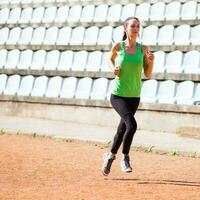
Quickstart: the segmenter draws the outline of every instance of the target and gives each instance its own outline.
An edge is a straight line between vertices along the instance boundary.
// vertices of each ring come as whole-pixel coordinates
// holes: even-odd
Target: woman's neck
[[[126,45],[130,47],[132,47],[136,46],[136,38],[130,38],[132,39],[127,38],[125,41]]]

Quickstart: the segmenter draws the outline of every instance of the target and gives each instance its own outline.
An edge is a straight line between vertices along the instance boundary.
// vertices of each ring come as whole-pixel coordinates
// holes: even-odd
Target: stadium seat
[[[33,51],[29,49],[23,51],[22,52],[21,50],[19,62],[17,65],[17,68],[20,69],[29,69],[31,65],[33,53]]]
[[[88,58],[87,63],[85,67],[86,71],[93,71],[98,72],[100,69],[101,62],[102,52],[100,51],[94,51],[88,54]]]
[[[80,18],[80,22],[85,22],[83,23],[88,22],[92,22],[93,20],[94,15],[95,7],[94,5],[86,5],[82,10],[81,17]]]
[[[119,27],[114,28],[113,32],[112,41],[116,43],[117,42],[121,42],[123,37],[124,32],[124,28],[121,24],[121,26],[117,26]]]
[[[69,10],[69,6],[66,5],[66,6],[59,7],[57,10],[57,14],[56,14],[54,22],[56,23],[56,26],[63,23],[67,21]]]
[[[164,21],[165,15],[164,16],[165,8],[165,3],[163,2],[158,2],[154,3],[153,5],[151,5],[150,9],[150,13],[149,17],[150,21]]]
[[[45,93],[45,96],[48,97],[53,98],[57,98],[59,96],[61,88],[62,80],[63,79],[59,76],[55,76],[55,77],[50,78],[48,84],[47,89]]]
[[[69,44],[72,45],[82,45],[84,36],[85,28],[81,26],[79,26],[75,28],[72,30],[71,38]]]
[[[190,43],[190,26],[186,24],[178,26],[175,30],[174,39],[175,45],[189,45]]]
[[[44,28],[46,27],[39,27],[35,29],[34,28],[32,39],[30,44],[33,45],[41,45],[44,39],[46,29]]]
[[[0,6],[3,7],[8,7],[9,5],[9,0],[1,0],[0,2]]]
[[[21,14],[21,8],[14,8],[10,10],[9,19],[8,17],[7,24],[17,24],[20,18]]]
[[[175,51],[173,51],[167,54],[166,59],[165,66],[164,66],[166,69],[167,73],[181,73],[183,72],[182,61],[183,57],[183,53],[181,51],[177,50]]]
[[[14,69],[16,68],[19,61],[20,51],[18,49],[14,49],[14,50],[9,51],[7,55],[7,59],[5,65],[5,69]]]
[[[122,7],[121,4],[114,4],[110,6],[108,10],[107,18],[105,19],[109,22],[116,22],[120,21]]]
[[[110,52],[103,52],[102,57],[100,68],[100,71],[105,72],[111,72],[111,70],[109,66],[108,65],[108,58],[110,54]]]
[[[56,41],[56,45],[68,45],[71,37],[71,33],[72,31],[71,27],[64,27],[58,30],[58,36]]]
[[[0,62],[0,68],[3,68],[5,64],[7,57],[7,50],[5,49],[0,49],[0,59],[1,57]]]
[[[158,44],[159,45],[172,45],[174,41],[173,39],[174,33],[174,26],[170,25],[166,25],[162,26],[159,30],[158,35],[158,40],[157,38]]]
[[[6,42],[8,38],[9,34],[9,30],[6,26],[5,28],[0,29],[0,36],[1,34],[0,41],[0,45],[4,45]]]
[[[185,53],[182,66],[184,70],[184,73],[190,74],[192,73],[196,74],[200,73],[200,52],[196,50],[191,50],[193,51],[189,51]]]
[[[154,58],[155,56],[154,63],[153,72],[156,73],[164,73],[165,71],[164,64],[165,66],[165,52],[163,51],[156,51],[158,52],[154,52]]]
[[[22,10],[20,18],[18,22],[20,24],[28,24],[30,21],[32,17],[33,9],[34,8],[29,7],[27,8],[26,8]]]
[[[58,27],[53,26],[53,27],[48,28],[46,31],[45,36],[43,41],[43,45],[55,45],[57,39],[58,31]]]
[[[3,92],[4,95],[16,95],[16,93],[19,87],[21,77],[18,75],[12,75],[8,77],[6,86]]]
[[[192,99],[192,103],[195,104],[198,102],[200,102],[200,83],[198,83],[196,87],[194,97]],[[198,103],[198,105],[199,105],[199,104]]]
[[[72,63],[73,59],[73,51],[69,50],[65,51],[64,51],[60,53],[60,57],[59,62],[57,66],[57,70],[69,71],[71,68]]]
[[[92,26],[90,27],[85,30],[85,32],[83,41],[83,45],[95,45],[97,42],[97,40],[99,29],[97,26]]]
[[[106,100],[108,100],[109,102],[111,94],[113,91],[115,83],[115,79],[113,79],[109,81],[108,90],[107,91]]]
[[[181,20],[195,20],[197,17],[197,11],[196,13],[197,7],[197,2],[195,1],[189,1],[185,2],[182,6],[181,13]]]
[[[34,77],[32,75],[29,75],[22,77],[20,85],[18,90],[17,93],[18,96],[29,96],[31,92],[33,85],[34,81]]]
[[[52,50],[48,52],[47,51],[46,58],[44,65],[44,70],[56,70],[59,60],[60,52],[57,50]]]
[[[7,21],[9,16],[10,11],[9,8],[2,8],[4,9],[0,9],[0,24],[6,24]]]
[[[32,38],[33,30],[33,28],[32,27],[29,27],[22,29],[19,41],[18,40],[18,45],[29,45]]]
[[[171,80],[166,80],[161,82],[160,82],[158,91],[157,95],[158,103],[170,104],[174,104],[175,102],[175,98],[174,100],[176,85],[175,81]]]
[[[179,104],[191,104],[191,100],[193,96],[194,90],[194,82],[190,81],[184,81],[180,83],[179,84],[177,88],[176,97],[175,95],[176,103]]]
[[[150,7],[150,3],[148,2],[144,2],[142,3],[137,5],[136,10],[135,16],[138,18],[140,19],[138,20],[144,21],[148,21],[149,19]]]
[[[80,79],[79,80],[77,86],[77,88],[75,92],[75,98],[78,99],[89,99],[92,86],[92,79],[89,77],[85,77]]]
[[[36,97],[43,97],[45,93],[47,85],[48,79],[48,77],[46,76],[40,76],[36,78],[35,79],[33,88],[31,92],[31,96]]]
[[[87,60],[88,52],[84,50],[80,51],[74,53],[74,57],[73,62],[71,68],[72,71],[84,71],[85,69],[86,64]]]
[[[41,6],[42,6],[44,2],[44,0],[33,0],[32,4],[33,2],[33,6],[38,6],[36,7]]]
[[[194,45],[200,45],[199,34],[200,36],[200,25],[198,25],[191,28],[191,38],[190,36],[191,44]]]
[[[106,4],[102,4],[98,5],[95,9],[95,11],[93,21],[96,22],[105,22],[106,20],[108,9],[108,5]]]
[[[121,21],[123,22],[129,17],[130,17],[134,16],[136,8],[136,5],[133,3],[129,3],[125,5],[122,7]]]
[[[142,86],[141,95],[141,102],[155,103],[156,101],[157,90],[158,86],[158,82],[156,80],[152,79],[151,80],[147,80],[143,82]]]
[[[200,19],[200,4],[198,4],[197,7],[198,7],[197,10],[197,18]]]
[[[142,44],[147,45],[156,45],[157,43],[157,42],[158,26],[154,25],[149,25],[151,26],[146,26],[148,27],[144,28],[142,36]]]
[[[76,87],[77,82],[77,78],[75,77],[67,77],[69,78],[65,78],[63,81],[63,82],[60,93],[60,98],[74,98]]]
[[[46,58],[46,51],[44,50],[39,50],[33,53],[33,57],[31,65],[31,67],[29,68],[37,70],[42,70],[43,68],[44,63]]]
[[[14,28],[10,30],[8,38],[6,42],[6,45],[16,45],[19,39],[21,31],[21,28],[17,27]]]
[[[94,80],[91,93],[91,99],[96,100],[105,100],[107,92],[108,80],[109,79],[103,78],[99,78],[95,80]]]
[[[56,16],[57,8],[53,6],[54,7],[49,7],[45,9],[43,19],[42,17],[42,22],[43,24],[48,23],[52,23],[54,20]]]
[[[21,0],[21,4],[24,6],[30,6],[30,4],[35,0]]]
[[[15,6],[20,5],[20,1],[22,0],[9,0],[11,6]]]
[[[67,19],[68,23],[72,23],[79,22],[81,14],[82,9],[81,5],[75,5],[71,7],[69,11],[69,14]]]
[[[112,26],[105,26],[100,29],[97,41],[98,46],[99,45],[110,45],[112,40],[112,33],[113,29]]]
[[[0,74],[0,95],[1,95],[5,88],[7,80],[7,75],[5,74]]]
[[[36,24],[35,23],[37,24],[42,22],[43,17],[45,9],[44,7],[38,7],[37,9],[36,7],[33,11],[32,18],[31,16],[30,23]]]
[[[170,3],[166,5],[165,16],[165,20],[168,21],[178,21],[180,19],[181,3],[178,1],[174,1],[170,2]]]

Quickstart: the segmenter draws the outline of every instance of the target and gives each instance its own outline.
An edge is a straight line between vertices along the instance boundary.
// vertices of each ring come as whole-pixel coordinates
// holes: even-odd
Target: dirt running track
[[[49,138],[17,135],[9,135],[5,134],[0,136],[0,200],[76,200],[124,200],[128,199],[137,200],[200,200],[200,158],[194,158],[165,155],[161,155],[150,153],[131,151],[132,163],[134,170],[132,173],[126,174],[120,172],[119,164],[121,156],[120,153],[113,166],[111,174],[107,177],[102,176],[100,169],[102,164],[102,154],[109,149],[98,144],[76,141],[61,142]]]

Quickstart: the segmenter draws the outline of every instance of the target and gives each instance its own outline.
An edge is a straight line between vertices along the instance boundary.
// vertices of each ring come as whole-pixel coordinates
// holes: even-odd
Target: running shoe
[[[123,155],[123,157],[121,163],[121,170],[124,172],[132,172],[132,168],[130,164],[130,160],[129,155]]]
[[[103,175],[108,176],[108,175],[110,172],[111,166],[113,162],[116,158],[116,156],[114,155],[110,155],[109,153],[105,153],[103,159],[104,163],[103,164],[102,171]]]

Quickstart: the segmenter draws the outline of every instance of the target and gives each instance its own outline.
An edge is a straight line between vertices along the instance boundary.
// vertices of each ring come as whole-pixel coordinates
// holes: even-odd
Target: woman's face
[[[133,37],[137,37],[139,35],[140,27],[140,22],[138,20],[134,19],[131,19],[127,21],[124,26],[124,31],[126,32],[127,36],[131,38]]]

